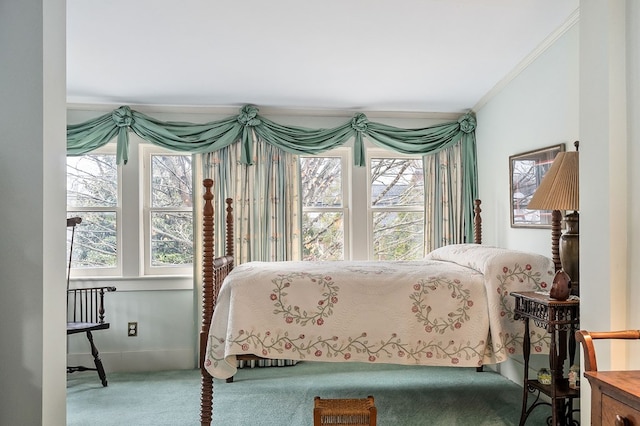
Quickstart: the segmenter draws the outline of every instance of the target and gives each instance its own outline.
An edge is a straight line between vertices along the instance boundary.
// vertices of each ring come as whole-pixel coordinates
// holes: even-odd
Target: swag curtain
[[[128,160],[128,135],[129,131],[152,143],[172,150],[195,153],[215,152],[238,142],[237,147],[240,164],[250,165],[254,163],[254,145],[259,142],[270,145],[290,154],[318,154],[341,145],[352,139],[354,143],[354,160],[356,166],[365,166],[364,137],[379,146],[402,153],[428,155],[439,153],[439,166],[431,165],[430,172],[432,177],[429,182],[436,191],[427,205],[440,207],[426,225],[436,228],[432,234],[435,239],[428,247],[432,249],[445,244],[473,240],[473,202],[477,195],[477,180],[475,134],[476,121],[472,113],[463,114],[457,121],[418,129],[404,129],[369,121],[365,114],[358,113],[350,121],[331,129],[313,129],[295,126],[284,126],[260,116],[257,108],[251,105],[244,105],[237,116],[218,121],[199,124],[180,122],[162,122],[124,106],[94,119],[67,127],[67,155],[81,155],[104,145],[117,137],[117,162],[126,164]],[[452,150],[458,144],[460,153],[454,158],[442,151]],[[452,168],[453,174],[442,174],[448,168]],[[445,231],[437,230],[444,225]]]

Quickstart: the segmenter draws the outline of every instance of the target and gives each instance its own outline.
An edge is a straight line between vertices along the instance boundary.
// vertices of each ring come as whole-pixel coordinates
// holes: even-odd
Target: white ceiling
[[[479,102],[577,14],[579,0],[223,0],[67,0],[67,99],[69,103],[189,106],[238,106],[250,103],[260,106],[307,109],[354,109],[372,111],[462,112],[474,107]]]

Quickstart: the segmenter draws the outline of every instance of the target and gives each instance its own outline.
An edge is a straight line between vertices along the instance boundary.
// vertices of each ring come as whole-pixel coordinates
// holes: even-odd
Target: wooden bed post
[[[480,208],[481,202],[479,198],[474,201],[474,243],[478,244],[482,244],[482,229],[481,206]],[[479,366],[475,368],[477,372],[483,372],[483,366]]]
[[[213,180],[205,179],[202,184],[205,188],[203,215],[203,260],[202,264],[203,272],[202,321],[202,327],[200,332],[199,365],[201,372],[201,425],[210,425],[212,421],[214,380],[205,367],[206,357],[206,351],[211,321],[221,286],[224,278],[233,267],[234,242],[232,198],[225,199],[227,205],[226,210],[225,226],[226,236],[225,240],[226,244],[225,256],[215,259],[215,250],[213,195],[211,191]]]
[[[227,203],[226,212],[226,242],[225,255],[233,257],[234,255],[234,229],[233,218],[232,214],[233,210],[232,206],[233,200],[232,198],[226,198],[225,202]]]
[[[213,195],[211,191],[214,181],[210,179],[206,179],[202,182],[205,187],[203,217],[203,287],[202,310],[202,327],[200,332],[199,365],[201,372],[201,425],[210,425],[212,418],[213,384],[213,378],[208,372],[205,367],[206,351],[208,336],[213,310],[213,289],[214,283],[213,270],[214,248],[214,232],[213,207],[212,203]]]
[[[479,198],[474,201],[474,243],[478,244],[482,244],[482,226],[481,211],[482,211],[480,207],[481,201]]]

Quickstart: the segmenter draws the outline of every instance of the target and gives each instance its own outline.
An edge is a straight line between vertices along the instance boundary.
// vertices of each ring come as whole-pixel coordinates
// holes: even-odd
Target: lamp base
[[[579,272],[579,213],[575,211],[565,216],[565,223],[567,228],[560,238],[559,251],[562,268],[568,275],[571,280],[571,294],[579,296],[579,283],[580,279]]]

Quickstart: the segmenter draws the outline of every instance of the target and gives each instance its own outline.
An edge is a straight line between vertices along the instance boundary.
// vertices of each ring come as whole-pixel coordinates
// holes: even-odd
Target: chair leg
[[[94,343],[93,338],[91,331],[86,331],[87,339],[89,340],[91,348],[91,352],[94,358],[94,362],[100,379],[103,387],[107,387],[107,383],[106,376],[102,362],[99,356],[98,350]]]

